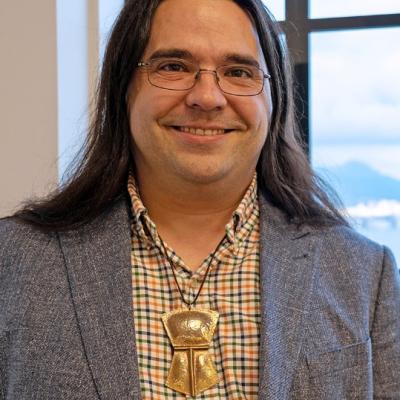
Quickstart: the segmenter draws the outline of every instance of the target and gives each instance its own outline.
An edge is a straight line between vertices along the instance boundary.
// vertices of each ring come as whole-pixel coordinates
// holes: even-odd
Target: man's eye
[[[238,78],[250,79],[253,78],[254,73],[253,75],[252,71],[246,68],[238,67],[231,67],[233,68],[228,68],[225,72],[225,76],[229,77]]]
[[[187,71],[187,69],[183,64],[175,63],[162,63],[164,64],[160,64],[157,68],[157,71],[164,72],[183,72]]]

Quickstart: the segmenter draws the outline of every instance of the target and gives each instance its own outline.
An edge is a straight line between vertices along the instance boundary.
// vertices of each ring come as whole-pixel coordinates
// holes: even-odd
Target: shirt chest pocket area
[[[306,357],[308,371],[311,387],[318,391],[320,396],[325,399],[352,398],[357,398],[368,399],[372,394],[372,356],[371,339],[326,352],[310,355]]]

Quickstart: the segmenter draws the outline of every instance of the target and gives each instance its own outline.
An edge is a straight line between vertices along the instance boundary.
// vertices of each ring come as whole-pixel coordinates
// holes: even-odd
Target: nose
[[[186,97],[186,104],[190,107],[200,109],[205,111],[209,111],[221,109],[226,106],[227,102],[225,95],[221,90],[217,82],[218,78],[215,71],[212,70],[200,69],[196,77],[196,82],[193,88],[188,93]]]

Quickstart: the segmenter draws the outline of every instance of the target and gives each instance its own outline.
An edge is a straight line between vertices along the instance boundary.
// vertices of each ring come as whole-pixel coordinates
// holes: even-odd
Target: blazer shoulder
[[[23,323],[26,313],[30,306],[37,301],[39,292],[50,298],[51,288],[55,285],[59,285],[60,279],[65,280],[62,274],[62,268],[64,264],[63,257],[56,232],[46,233],[35,227],[21,222],[14,218],[0,219],[0,335],[3,330],[12,329]]]
[[[5,259],[11,257],[15,257],[19,254],[27,252],[37,252],[44,247],[45,247],[53,240],[57,238],[57,232],[52,232],[46,233],[31,225],[18,220],[17,218],[9,217],[7,218],[0,219],[0,264]]]
[[[376,277],[380,275],[385,265],[389,264],[392,268],[396,269],[396,262],[390,249],[383,245],[377,243],[361,234],[352,228],[344,226],[337,226],[315,231],[320,245],[318,246],[320,258],[328,264],[340,265],[344,268],[362,271],[368,275],[370,273]]]
[[[383,249],[381,245],[377,243],[358,232],[353,228],[348,226],[340,225],[322,229],[321,233],[323,240],[328,243],[336,249],[341,249],[354,248],[369,252],[376,253],[382,253]]]
[[[349,254],[353,254],[362,259],[379,260],[382,262],[383,257],[385,256],[385,252],[390,251],[384,246],[370,239],[358,232],[352,227],[340,225],[341,226],[334,226],[329,228],[323,229],[318,233],[322,246],[327,249],[330,249],[330,253],[334,252],[339,255]]]
[[[56,232],[52,232],[46,233],[31,225],[22,222],[14,218],[0,219],[0,293],[9,287],[13,287],[16,282],[34,280],[38,272],[44,268],[49,263],[59,262],[62,257],[58,237]]]

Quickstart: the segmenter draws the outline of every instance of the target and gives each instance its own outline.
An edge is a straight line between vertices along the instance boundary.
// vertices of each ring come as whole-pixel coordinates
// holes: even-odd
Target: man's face
[[[214,73],[201,73],[200,78],[192,89],[185,91],[171,91],[152,86],[148,81],[146,72],[142,67],[135,71],[128,93],[128,107],[135,162],[139,177],[161,173],[165,177],[193,183],[210,183],[224,179],[249,181],[254,171],[267,134],[272,107],[269,82],[265,81],[264,90],[259,95],[242,97],[223,93],[218,86]],[[227,57],[234,55],[255,60],[263,70],[267,72],[265,62],[255,29],[246,13],[231,0],[165,0],[160,4],[153,18],[149,41],[142,58],[143,62],[149,60],[155,52],[182,51],[201,68],[214,70],[226,62]],[[204,129],[213,129],[211,137],[202,135]],[[196,134],[193,129],[199,129]]]

